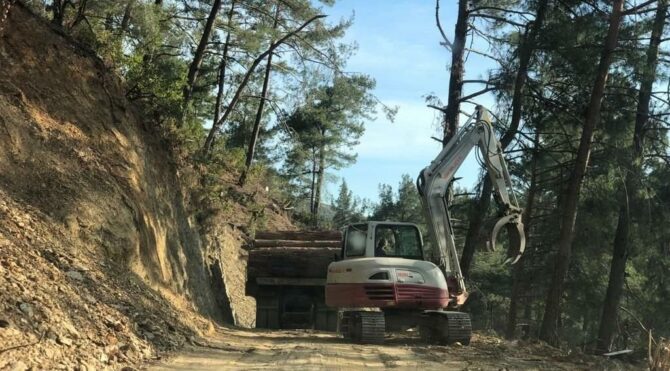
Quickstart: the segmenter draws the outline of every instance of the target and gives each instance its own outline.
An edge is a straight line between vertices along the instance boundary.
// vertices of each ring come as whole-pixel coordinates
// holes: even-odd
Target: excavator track
[[[463,345],[469,345],[472,331],[471,323],[469,314],[461,312],[447,311],[425,311],[422,322],[420,326],[420,334],[423,341],[431,344],[450,345],[458,342]]]
[[[342,317],[340,324],[340,332],[345,339],[355,342],[362,343],[371,343],[378,344],[383,342],[385,333],[385,318],[383,312],[371,311],[344,311]]]

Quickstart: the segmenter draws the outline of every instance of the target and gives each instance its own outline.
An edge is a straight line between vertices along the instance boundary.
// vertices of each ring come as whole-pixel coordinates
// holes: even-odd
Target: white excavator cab
[[[391,257],[418,260],[423,260],[423,242],[421,233],[417,225],[410,223],[388,222],[375,222],[377,221],[350,225],[345,228],[344,235],[344,242],[341,256],[344,259],[352,259],[366,257]]]

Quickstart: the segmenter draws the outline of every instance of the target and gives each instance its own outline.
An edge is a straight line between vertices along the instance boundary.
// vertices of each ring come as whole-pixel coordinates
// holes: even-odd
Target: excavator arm
[[[449,212],[448,190],[456,172],[472,149],[477,145],[480,150],[482,165],[486,167],[494,189],[494,198],[499,206],[500,215],[491,232],[489,243],[492,249],[496,247],[496,237],[503,227],[507,227],[510,244],[506,263],[514,264],[520,259],[525,247],[525,235],[521,216],[522,210],[519,206],[513,191],[510,176],[503,155],[502,149],[491,124],[490,112],[478,105],[474,113],[459,132],[447,144],[429,166],[422,170],[417,180],[417,186],[427,218],[432,244],[432,259],[443,271],[447,280],[455,280],[460,295],[465,296],[465,286],[459,263]]]

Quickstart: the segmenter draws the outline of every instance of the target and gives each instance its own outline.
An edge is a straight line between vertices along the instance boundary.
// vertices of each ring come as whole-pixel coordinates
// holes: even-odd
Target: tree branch
[[[489,85],[491,84],[491,81],[487,80],[475,79],[471,79],[473,80],[465,80],[461,81],[465,84],[468,83],[479,83]]]
[[[524,24],[518,23],[502,17],[492,15],[484,14],[480,14],[471,14],[472,17],[477,17],[484,18],[501,22],[516,26],[521,28],[525,28],[527,26]]]
[[[435,15],[437,27],[444,41],[440,44],[450,51],[451,51],[453,45],[449,40],[441,25],[439,14],[439,6],[440,0],[436,0],[435,13]]]
[[[623,15],[628,15],[632,14],[645,7],[651,4],[656,2],[658,0],[650,0],[646,1],[623,12]]]
[[[234,109],[241,96],[244,89],[248,83],[256,67],[269,55],[274,52],[275,49],[284,43],[291,37],[303,30],[306,27],[315,20],[326,17],[326,15],[316,15],[309,19],[296,29],[288,33],[270,45],[268,49],[257,57],[250,66],[226,110],[220,119],[213,124],[206,139],[202,149],[203,155],[207,156],[211,150],[216,134],[226,120]]]
[[[465,50],[472,53],[477,54],[484,57],[489,58],[497,62],[501,65],[504,65],[504,61],[489,54],[479,51],[475,49],[469,48],[465,48]]]
[[[462,102],[478,96],[489,92],[497,89],[497,87],[488,87],[479,91],[466,96],[459,99],[459,102]]]
[[[427,107],[435,109],[441,112],[446,114],[447,112],[446,108],[440,107],[432,104],[428,104]]]
[[[477,12],[483,10],[491,10],[509,13],[517,14],[523,16],[533,16],[534,14],[529,12],[519,11],[510,9],[506,9],[493,6],[481,6],[483,7],[479,7],[471,9],[467,12],[472,13]]]

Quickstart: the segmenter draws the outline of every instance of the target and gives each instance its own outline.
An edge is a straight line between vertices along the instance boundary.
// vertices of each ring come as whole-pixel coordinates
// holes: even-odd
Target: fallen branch
[[[35,342],[17,345],[2,349],[0,349],[0,354],[13,350],[25,347],[32,346],[36,345],[41,342],[45,334],[46,333],[42,333],[38,339]]]

